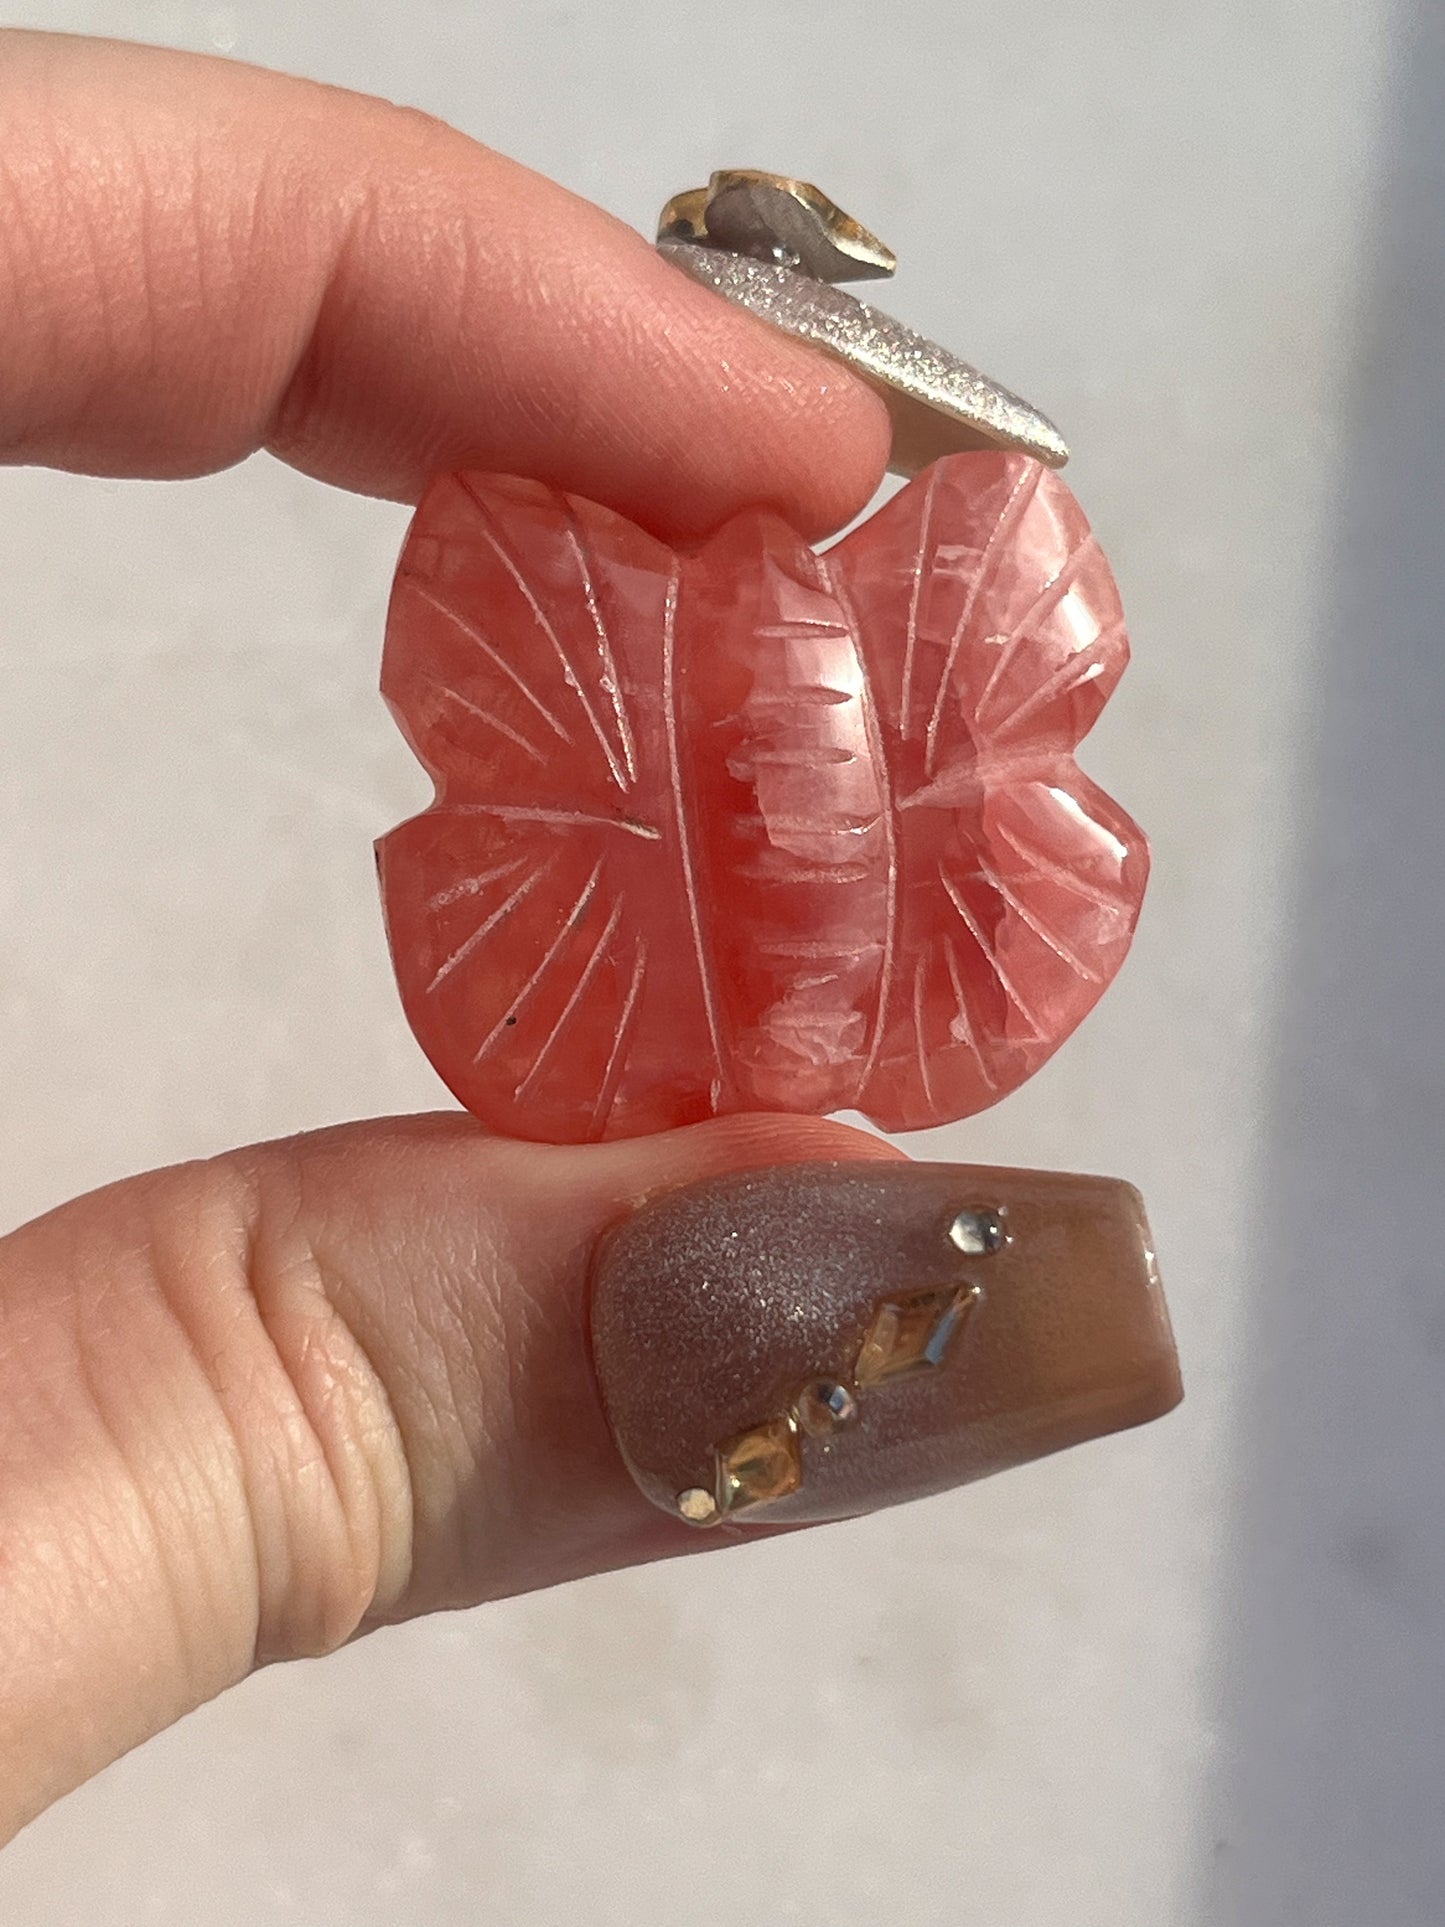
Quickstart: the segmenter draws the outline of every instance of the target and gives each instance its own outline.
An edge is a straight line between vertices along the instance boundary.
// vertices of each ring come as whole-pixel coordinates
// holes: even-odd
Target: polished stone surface
[[[382,840],[381,873],[396,970],[412,1027],[455,1094],[485,1122],[514,1135],[562,1141],[640,1134],[731,1110],[860,1111],[885,1129],[919,1129],[987,1108],[1033,1073],[1087,1014],[1124,960],[1148,870],[1143,834],[1078,768],[1073,757],[1128,661],[1122,614],[1112,574],[1068,486],[1028,457],[982,452],[943,459],[825,555],[762,510],[739,516],[699,550],[677,554],[610,511],[530,482],[483,476],[442,477],[421,504],[397,572],[382,686],[437,789],[435,805]]]

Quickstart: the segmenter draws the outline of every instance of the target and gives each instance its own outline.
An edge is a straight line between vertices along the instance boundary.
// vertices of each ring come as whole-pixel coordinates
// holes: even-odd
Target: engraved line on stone
[[[495,714],[472,701],[448,685],[440,685],[443,696],[508,739],[535,762],[542,764],[546,759],[537,746]]]
[[[428,911],[434,911],[444,908],[465,897],[478,894],[491,883],[514,873],[525,865],[526,858],[518,857],[493,869],[466,878],[435,893],[427,902]]]
[[[769,1034],[810,1035],[815,1036],[832,1034],[834,1021],[828,1013],[810,1014],[790,1012],[784,1008],[776,1008],[767,1014],[766,1025]],[[835,974],[823,978],[810,980],[814,983],[829,983],[837,981]]]
[[[987,749],[951,768],[946,766],[933,780],[898,798],[900,811],[922,808],[956,810],[962,807],[976,807],[985,795],[1024,786],[1040,787],[1040,754],[1037,744],[1024,739],[1011,748]],[[1101,826],[1086,816],[1083,820],[1096,830]],[[1125,846],[1117,845],[1121,855]]]
[[[449,974],[472,954],[494,928],[507,917],[550,871],[556,860],[550,857],[528,876],[442,963],[427,986],[426,995],[433,994]]]
[[[535,620],[552,647],[562,668],[566,683],[574,692],[603,751],[610,772],[619,789],[625,793],[628,786],[616,757],[590,701],[586,690],[563,646],[556,629],[548,618],[509,550],[495,531],[495,516],[466,476],[461,476],[462,485],[484,517],[480,532],[524,598]]]
[[[996,644],[994,661],[974,707],[975,718],[982,715],[1007,667],[1012,661],[1023,635],[1023,628],[1017,628],[1010,633],[992,638]],[[1029,489],[1022,505],[1024,511],[1033,504],[1042,478],[1042,471],[1035,471],[1033,487]]]
[[[839,607],[854,654],[860,682],[860,704],[872,766],[882,801],[881,817],[887,864],[884,928],[876,998],[867,1050],[851,1096],[855,1105],[863,1097],[878,1062],[884,1039],[897,948],[899,876],[899,829],[896,798],[880,730],[875,693],[861,639],[861,628],[842,584],[825,556],[817,558],[822,585],[831,590]]]
[[[1039,1040],[1043,1034],[1037,1020],[1004,970],[996,953],[985,937],[980,926],[963,897],[959,888],[944,870],[941,861],[938,866],[938,874],[946,892],[1003,991],[1030,1027],[1034,1039]]]
[[[761,639],[784,641],[794,639],[812,640],[825,635],[847,635],[847,630],[842,625],[819,618],[812,618],[800,616],[758,627],[754,633]],[[847,695],[840,692],[829,692],[832,700],[847,700]]]
[[[944,661],[926,736],[925,773],[929,778],[935,775],[939,737],[948,690],[957,659],[985,584],[992,579],[999,550],[1018,528],[1038,492],[1044,471],[1041,466],[1032,466],[1020,477],[1004,506],[978,560],[977,569]],[[976,716],[991,690],[999,667],[996,662],[983,695],[975,706]]]
[[[845,862],[830,866],[814,865],[799,861],[789,861],[787,853],[768,849],[751,862],[738,865],[735,874],[747,880],[776,884],[821,883],[843,885],[866,881],[872,873],[867,865]]]
[[[838,811],[821,812],[816,815],[785,816],[776,812],[738,811],[735,818],[736,822],[759,824],[769,831],[775,830],[785,834],[801,834],[821,836],[856,836],[872,830],[880,823],[878,814],[866,815],[850,814]]]
[[[665,605],[662,654],[663,698],[670,786],[678,835],[679,857],[704,1011],[715,1064],[714,1091],[719,1093],[724,1072],[724,1056],[716,988],[704,935],[692,842],[687,816],[681,765],[675,668],[676,619],[681,577],[675,564],[670,573]]]
[[[605,862],[599,858],[572,909],[540,961],[475,1053],[473,1063],[479,1063],[513,1023],[528,997],[540,982],[589,909]]]
[[[972,1024],[953,942],[945,935],[943,942],[945,961],[951,983],[958,1005],[956,1020],[962,1027],[962,1041],[971,1054],[988,1089],[997,1090],[997,1084],[978,1042]]]
[[[981,862],[976,873],[1041,940],[1049,948],[1085,981],[1103,983],[1103,974],[1079,955],[1074,949],[1048,929],[1039,917],[1029,909],[1002,879]]]
[[[912,694],[920,602],[939,471],[935,464],[928,471],[921,514],[917,553],[915,559],[906,626],[900,709],[900,734],[905,741],[912,738]]]
[[[634,1018],[639,1005],[645,975],[647,952],[645,940],[639,938],[629,988],[618,1021],[616,1038],[606,1066],[593,1115],[592,1128],[594,1138],[599,1137],[615,1107],[625,1066],[625,1053],[630,1047]]]
[[[1023,617],[1008,634],[998,638],[997,656],[975,709],[975,716],[981,718],[996,688],[1017,652],[1071,589],[1084,559],[1096,545],[1090,534],[1069,556],[1059,571],[1045,586]]]
[[[514,1092],[514,1100],[522,1100],[541,1072],[544,1063],[582,999],[614,935],[622,917],[622,903],[615,904],[606,924],[561,1013],[541,1046],[530,1070]]]
[[[997,737],[1014,730],[1058,696],[1097,678],[1105,672],[1106,665],[1096,658],[1079,674],[1078,667],[1081,660],[1095,652],[1124,626],[1121,620],[1104,629],[1087,645],[1070,656],[1053,675],[1012,711],[996,729]]]
[[[1004,823],[995,825],[995,831],[1021,859],[1030,864],[1035,874],[1064,888],[1069,889],[1117,917],[1126,912],[1127,906],[1120,895],[1056,862],[1016,836]]]
[[[438,612],[448,619],[512,681],[519,691],[563,742],[571,744],[573,739],[559,719],[549,710],[522,675],[486,638],[475,626],[416,578],[409,578],[414,592]]]
[[[840,961],[839,942],[833,939],[795,939],[778,937],[759,939],[755,947],[760,954],[802,960],[836,962]],[[877,944],[852,943],[846,953],[850,957],[862,951],[878,948]]]
[[[1001,658],[1010,655],[1015,648],[1034,634],[1039,626],[1050,616],[1071,590],[1084,563],[1097,552],[1097,544],[1091,532],[1069,554],[1058,571],[1044,586],[1024,614],[1004,637],[1001,646]],[[990,688],[996,683],[1001,666],[996,662],[994,675],[990,679]],[[984,704],[981,698],[977,713],[981,716]]]
[[[662,832],[653,825],[633,819],[563,809],[491,803],[470,803],[451,806],[458,814],[483,814],[495,816],[503,820],[552,823],[569,827],[597,827],[621,830],[647,840],[661,840]]]
[[[855,752],[838,745],[814,745],[810,746],[747,747],[735,753],[728,761],[729,772],[736,775],[748,768],[767,767],[818,769],[842,766],[857,761]]]
[[[928,1063],[928,1053],[925,1040],[924,1007],[924,984],[927,955],[926,950],[918,959],[915,971],[913,998],[913,1013],[917,1060],[923,1095],[931,1111],[937,1111],[938,1107],[932,1086]]]
[[[608,691],[616,719],[619,737],[630,780],[635,784],[637,777],[635,742],[627,714],[617,665],[601,611],[600,604],[575,513],[569,499],[567,505],[569,539],[578,565],[588,609],[596,631],[603,667],[603,687]]]
[[[791,713],[799,708],[840,706],[855,699],[852,693],[821,685],[803,685],[780,691],[753,688],[742,706],[743,714]],[[758,635],[767,635],[767,630],[760,630]]]

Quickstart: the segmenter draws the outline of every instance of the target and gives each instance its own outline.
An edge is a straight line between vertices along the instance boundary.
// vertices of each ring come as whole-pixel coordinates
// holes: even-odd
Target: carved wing
[[[614,514],[529,481],[463,475],[436,482],[419,507],[392,597],[382,690],[438,790],[435,806],[384,837],[378,851],[387,920],[403,1002],[420,1042],[459,1100],[490,1126],[513,1135],[569,1142],[657,1129],[710,1114],[706,1027],[696,979],[671,967],[678,856],[664,687],[675,613],[677,564],[669,551]]]
[[[886,751],[892,885],[879,1000],[857,1107],[885,1128],[908,1128],[967,1115],[992,1103],[1031,1075],[1087,1014],[1119,967],[1132,936],[1147,876],[1147,844],[1137,826],[1078,770],[1073,754],[1127,665],[1128,647],[1116,585],[1076,500],[1058,477],[1024,456],[954,456],[936,464],[827,556],[829,575],[858,643]]]

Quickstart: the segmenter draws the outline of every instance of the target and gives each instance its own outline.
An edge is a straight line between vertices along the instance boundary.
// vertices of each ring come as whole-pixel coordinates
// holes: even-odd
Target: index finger
[[[469,467],[522,473],[603,501],[665,535],[700,533],[748,502],[774,506],[810,535],[838,526],[864,504],[882,474],[889,432],[881,403],[851,375],[686,280],[631,229],[544,179],[415,111],[226,61],[113,42],[0,31],[0,329],[0,459],[113,475],[179,477],[211,472],[265,447],[307,473],[357,491],[411,501],[436,471]]]

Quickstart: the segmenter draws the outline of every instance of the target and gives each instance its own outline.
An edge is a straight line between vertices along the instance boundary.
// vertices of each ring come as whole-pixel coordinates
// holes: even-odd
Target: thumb
[[[349,1126],[136,1178],[74,1202],[0,1240],[0,1839],[128,1748],[268,1660],[327,1652],[373,1626],[728,1540],[733,1525],[702,1533],[677,1518],[673,1491],[694,1481],[697,1440],[725,1440],[773,1412],[772,1378],[845,1343],[867,1383],[858,1337],[880,1304],[893,1322],[869,1357],[874,1379],[941,1354],[937,1267],[925,1249],[979,1193],[999,1203],[1020,1236],[1006,1266],[944,1411],[935,1391],[880,1394],[857,1425],[860,1457],[819,1458],[822,1510],[784,1499],[769,1518],[834,1516],[931,1489],[1156,1414],[1178,1396],[1171,1349],[1134,1194],[1108,1182],[912,1165],[881,1141],[818,1119],[744,1117],[601,1147],[547,1147],[490,1138],[466,1117],[445,1115]],[[756,1452],[733,1485],[740,1501],[784,1492]],[[598,1272],[596,1364],[589,1335],[588,1276]],[[955,1319],[981,1291],[947,1286]],[[949,1262],[994,1242],[966,1233]],[[765,1167],[775,1176],[732,1183],[724,1174]]]

